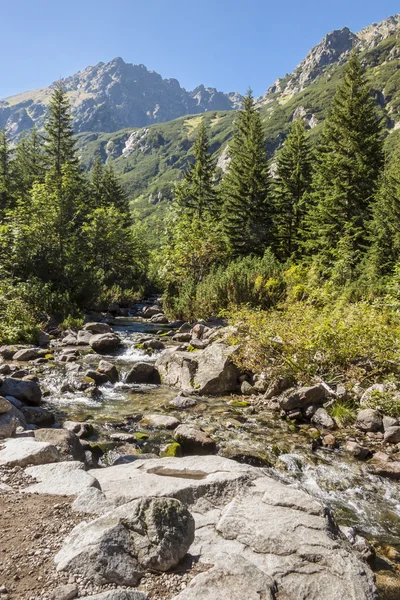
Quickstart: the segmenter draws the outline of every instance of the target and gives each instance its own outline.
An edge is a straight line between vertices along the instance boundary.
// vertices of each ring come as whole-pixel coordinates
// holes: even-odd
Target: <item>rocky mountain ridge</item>
[[[322,75],[326,73],[330,66],[344,64],[353,48],[363,51],[372,49],[382,42],[400,31],[400,13],[378,23],[374,23],[357,33],[353,33],[348,27],[333,31],[327,34],[320,43],[316,45],[290,75],[288,74],[283,78],[278,78],[261,99],[261,104],[266,104],[278,95],[281,99],[290,98],[302,91],[312,82]]]
[[[185,115],[202,113],[212,110],[230,111],[239,107],[242,97],[236,92],[225,94],[215,89],[200,85],[191,92],[187,92],[176,79],[163,79],[161,75],[141,65],[125,63],[121,57],[106,63],[101,62],[63,80],[64,85],[69,94],[77,133],[88,132],[114,132],[127,127],[142,127],[175,119]],[[0,128],[5,128],[13,138],[36,125],[41,127],[54,84],[46,88],[24,93],[0,101]]]

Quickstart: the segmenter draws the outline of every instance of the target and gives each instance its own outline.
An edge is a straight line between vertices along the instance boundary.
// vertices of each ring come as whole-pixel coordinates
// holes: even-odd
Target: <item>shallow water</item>
[[[115,356],[101,357],[118,365],[122,381],[115,385],[108,384],[100,388],[101,395],[95,398],[89,397],[83,392],[60,392],[61,384],[67,380],[73,382],[79,380],[90,366],[97,367],[100,357],[91,354],[79,358],[77,363],[50,365],[42,368],[41,383],[50,392],[46,401],[57,414],[60,421],[67,419],[80,421],[85,420],[95,423],[100,430],[100,439],[106,439],[112,432],[145,432],[149,439],[137,444],[144,452],[156,450],[162,444],[173,439],[170,431],[152,431],[139,424],[143,415],[159,412],[167,413],[187,422],[199,425],[213,436],[220,447],[221,454],[251,461],[252,457],[258,458],[266,464],[271,473],[290,482],[294,481],[330,506],[340,524],[356,526],[360,533],[383,544],[400,546],[400,483],[368,474],[364,463],[354,460],[343,452],[324,449],[313,451],[306,427],[290,431],[287,423],[268,412],[252,413],[251,409],[231,407],[229,403],[234,397],[199,398],[196,407],[184,410],[171,410],[167,403],[177,395],[177,391],[162,386],[126,385],[123,380],[133,364],[140,361],[155,361],[158,352],[151,355],[135,347],[141,338],[154,336],[158,331],[168,331],[168,327],[149,324],[139,319],[116,319],[115,328],[123,340],[123,350]]]

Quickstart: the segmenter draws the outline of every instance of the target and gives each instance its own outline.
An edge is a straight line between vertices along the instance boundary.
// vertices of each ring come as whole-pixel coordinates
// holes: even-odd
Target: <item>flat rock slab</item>
[[[148,596],[143,593],[138,591],[124,590],[111,590],[92,596],[87,596],[81,598],[91,600],[148,600]]]
[[[32,485],[23,490],[26,493],[35,493],[55,495],[65,495],[70,496],[79,494],[84,490],[88,488],[101,488],[97,479],[84,470],[84,465],[80,462],[61,462],[52,464],[31,467],[26,469],[25,473],[36,480],[38,483]]]
[[[166,458],[143,460],[137,460],[131,463],[89,471],[92,475],[98,479],[102,490],[108,500],[120,504],[139,498],[152,496],[177,498],[186,504],[193,504],[200,498],[204,496],[212,498],[217,502],[225,502],[236,495],[240,489],[253,479],[259,476],[259,471],[255,468],[216,456],[200,457],[196,455],[183,458]]]
[[[59,461],[60,457],[58,449],[53,445],[48,443],[35,441],[33,438],[19,438],[17,439],[11,439],[0,445],[0,466],[15,466],[26,467],[30,465],[43,465]]]

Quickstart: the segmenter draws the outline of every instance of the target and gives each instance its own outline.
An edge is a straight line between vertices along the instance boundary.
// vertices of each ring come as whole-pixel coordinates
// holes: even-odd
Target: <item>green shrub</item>
[[[329,410],[330,416],[335,419],[339,426],[344,427],[351,425],[355,421],[357,413],[356,409],[352,403],[348,401],[342,401],[338,400],[340,401],[335,402]]]
[[[400,394],[395,392],[396,393],[386,392],[380,392],[379,390],[375,390],[370,394],[368,399],[366,400],[365,405],[367,408],[378,409],[385,415],[390,416],[394,418],[400,418]]]

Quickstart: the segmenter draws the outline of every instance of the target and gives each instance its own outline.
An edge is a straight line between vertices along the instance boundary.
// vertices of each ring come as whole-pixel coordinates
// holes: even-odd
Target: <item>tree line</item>
[[[60,83],[54,88],[43,133],[35,129],[21,138],[16,146],[12,147],[4,130],[0,135],[0,250],[1,254],[0,291],[14,287],[19,295],[24,293],[35,307],[45,312],[60,311],[66,315],[78,308],[101,307],[111,300],[131,295],[139,291],[146,279],[148,254],[139,238],[134,235],[127,197],[111,166],[104,166],[98,158],[88,176],[82,168],[74,135],[68,97]]]
[[[169,294],[178,296],[187,285],[187,278],[198,284],[210,270],[248,256],[263,256],[269,251],[281,265],[306,264],[323,278],[330,279],[338,285],[346,285],[352,282],[372,286],[394,272],[400,260],[400,152],[389,162],[384,160],[383,129],[358,56],[352,52],[323,128],[320,141],[316,147],[311,144],[303,119],[294,121],[284,144],[271,165],[268,159],[261,115],[250,90],[235,119],[233,138],[229,146],[229,167],[220,181],[210,154],[205,126],[201,124],[193,150],[194,160],[177,186],[165,245],[162,271],[169,284]]]

